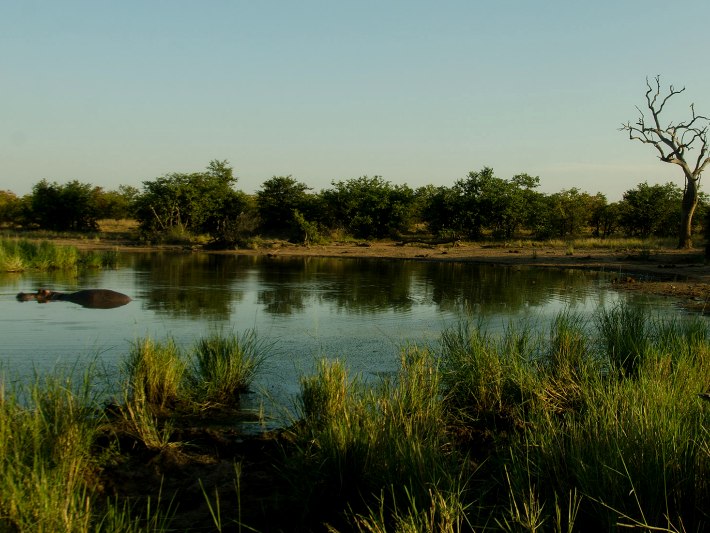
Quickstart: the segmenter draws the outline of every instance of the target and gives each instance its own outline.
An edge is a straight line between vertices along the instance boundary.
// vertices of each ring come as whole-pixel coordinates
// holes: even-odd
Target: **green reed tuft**
[[[89,415],[91,400],[87,378],[77,387],[70,377],[55,375],[42,378],[37,376],[34,382],[23,387],[17,385],[9,392],[3,386],[0,401],[0,467],[3,473],[0,483],[0,529],[23,531],[88,531],[92,518],[89,506],[89,491],[85,483],[86,472],[91,469],[91,449],[94,427]]]
[[[124,363],[124,369],[133,398],[138,398],[152,405],[163,407],[174,405],[184,398],[184,381],[186,369],[186,363],[184,357],[172,338],[162,343],[146,338],[133,343],[127,359]]]
[[[263,346],[258,342],[255,331],[248,331],[240,335],[233,334],[229,335],[215,334],[199,339],[192,352],[191,364],[188,370],[188,379],[192,394],[196,401],[208,404],[239,405],[239,394],[248,390],[264,359]]]
[[[18,272],[31,269],[44,271],[49,270],[65,270],[79,267],[90,268],[115,268],[118,264],[118,253],[114,251],[107,251],[101,252],[91,251],[81,252],[73,246],[56,245],[48,241],[36,241],[27,239],[7,238],[0,238],[0,271],[11,272]]]

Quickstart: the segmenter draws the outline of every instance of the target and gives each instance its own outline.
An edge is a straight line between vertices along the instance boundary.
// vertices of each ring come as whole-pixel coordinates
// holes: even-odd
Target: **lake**
[[[96,360],[110,380],[118,376],[118,366],[135,340],[148,336],[161,341],[171,336],[180,346],[190,347],[199,337],[215,331],[240,333],[252,329],[269,349],[267,360],[254,385],[260,393],[250,399],[256,403],[265,395],[288,408],[298,390],[300,376],[311,373],[319,357],[341,358],[351,370],[368,379],[397,370],[399,348],[405,344],[435,345],[443,329],[458,325],[463,320],[484,320],[491,330],[501,330],[512,322],[523,320],[543,326],[565,309],[590,316],[597,308],[627,301],[634,305],[653,306],[669,313],[682,313],[662,298],[615,291],[612,285],[613,273],[495,266],[464,263],[340,258],[289,258],[157,252],[120,254],[118,269],[63,272],[33,272],[0,275],[0,312],[2,339],[0,363],[21,378],[60,366],[82,367]],[[67,292],[87,288],[108,288],[130,295],[134,301],[116,309],[89,309],[67,302],[16,302],[16,293],[34,291],[41,286]]]

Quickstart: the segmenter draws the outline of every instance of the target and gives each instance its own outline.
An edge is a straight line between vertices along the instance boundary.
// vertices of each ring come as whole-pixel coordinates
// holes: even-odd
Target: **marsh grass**
[[[229,335],[216,333],[198,340],[192,352],[188,369],[188,384],[195,402],[199,403],[235,406],[239,404],[239,394],[248,390],[255,376],[265,359],[264,345],[258,341],[255,331],[251,330],[239,335],[233,333]]]
[[[145,400],[145,395],[141,389],[135,389],[132,395],[125,394],[123,403],[117,407],[123,422],[120,426],[120,430],[142,444],[148,449],[160,452],[172,447],[178,447],[178,445],[171,442],[171,438],[173,430],[173,424],[170,419]]]
[[[358,377],[350,377],[342,361],[321,361],[315,374],[301,381],[300,465],[291,474],[314,491],[304,501],[344,509],[349,525],[360,531],[476,530],[491,527],[505,531],[576,531],[581,525],[592,530],[611,530],[623,526],[669,531],[704,530],[710,519],[704,504],[710,495],[710,457],[708,453],[707,406],[696,394],[706,389],[710,370],[709,329],[702,319],[670,321],[622,306],[602,311],[591,321],[566,311],[554,318],[546,334],[534,333],[530,327],[509,327],[499,336],[488,333],[483,323],[460,325],[442,333],[441,353],[435,356],[428,350],[404,350],[399,376],[367,388]],[[478,458],[472,462],[465,449]]]
[[[97,252],[93,251],[81,252],[75,247],[71,246],[56,245],[48,241],[37,241],[28,239],[6,238],[0,238],[0,271],[11,272],[19,272],[27,270],[66,270],[80,267],[87,268],[115,268],[118,263],[118,255],[116,251]]]
[[[482,324],[461,323],[458,327],[443,331],[441,340],[443,355],[441,365],[441,381],[445,393],[444,400],[449,411],[465,425],[501,430],[514,426],[520,418],[522,410],[532,398],[527,381],[538,379],[528,371],[528,366],[536,357],[536,344],[533,340],[531,330],[508,328],[502,338],[493,337],[484,330]]]
[[[305,509],[312,511],[312,507],[343,509],[347,506],[349,518],[359,523],[362,531],[383,531],[394,521],[403,527],[407,524],[458,522],[463,520],[461,496],[464,492],[461,472],[454,465],[455,453],[444,451],[445,419],[440,394],[440,375],[434,355],[430,350],[408,347],[402,351],[400,371],[395,378],[386,379],[374,388],[366,387],[358,376],[351,377],[343,363],[337,360],[320,360],[314,376],[303,378],[297,405],[301,423],[296,425],[296,440],[301,450],[292,460],[288,474],[301,487],[310,487],[311,492],[305,499]],[[330,517],[336,521],[346,519],[341,515]]]
[[[23,387],[16,385],[9,391],[3,387],[0,405],[0,462],[3,474],[0,480],[0,529],[24,531],[88,531],[91,520],[90,491],[85,482],[86,473],[91,470],[91,446],[94,428],[90,418],[91,393],[86,377],[78,386],[69,376],[55,375],[42,378],[36,375],[34,382]],[[2,384],[8,383],[4,375]]]
[[[570,312],[560,313],[546,329],[510,325],[500,335],[489,332],[483,323],[460,325],[443,333],[439,347],[404,347],[397,373],[373,383],[351,374],[343,361],[321,359],[313,375],[302,377],[292,425],[284,430],[285,440],[275,468],[294,487],[269,502],[288,517],[277,522],[305,530],[385,532],[500,530],[505,531],[610,531],[624,527],[663,531],[704,531],[710,526],[707,504],[710,499],[710,404],[697,396],[707,389],[710,372],[710,329],[702,318],[667,320],[622,306],[600,311],[595,320],[585,320]],[[244,382],[232,379],[231,359],[258,354],[253,332],[238,336],[207,336],[188,353],[178,349],[173,341],[136,340],[125,362],[124,396],[112,419],[97,406],[89,373],[78,382],[59,374],[6,390],[7,378],[0,381],[0,531],[169,531],[172,503],[165,509],[161,492],[136,508],[123,500],[98,498],[95,481],[102,462],[96,455],[96,432],[105,425],[130,436],[131,449],[143,447],[154,469],[164,453],[181,462],[185,456],[176,454],[172,423],[196,402],[195,390],[211,399],[209,375],[230,402]],[[251,527],[241,523],[243,496],[250,494],[240,467],[234,470],[235,501],[220,501],[220,491],[232,484],[210,485],[194,479],[210,511],[204,518],[219,530]]]
[[[596,321],[601,340],[605,344],[606,354],[613,369],[623,373],[628,376],[636,375],[639,367],[651,343],[649,327],[649,316],[640,308],[623,304],[601,310],[597,315]],[[669,336],[674,329],[669,329]]]
[[[174,341],[170,338],[163,342],[156,342],[149,338],[144,338],[134,342],[124,363],[124,371],[127,381],[127,386],[131,393],[130,397],[138,401],[162,408],[173,406],[183,399],[185,395],[184,381],[187,367],[185,358],[181,351]]]
[[[506,342],[497,342],[478,328],[460,328],[444,333],[442,364],[447,403],[467,417],[457,417],[465,424],[513,419],[513,423],[498,428],[514,428],[508,439],[497,444],[511,450],[506,460],[497,459],[493,475],[500,480],[498,492],[507,487],[507,502],[493,513],[497,525],[506,531],[573,530],[575,521],[597,530],[611,530],[622,524],[666,531],[699,530],[707,527],[710,519],[704,506],[710,496],[710,458],[708,454],[707,407],[696,395],[706,389],[710,368],[707,324],[700,319],[666,321],[623,306],[602,311],[590,324],[567,313],[560,314],[552,324],[548,338],[537,337],[527,357],[509,356],[520,351],[502,349]]]
[[[89,250],[82,253],[79,261],[79,265],[85,268],[116,268],[118,264],[118,253],[114,250],[99,251]]]

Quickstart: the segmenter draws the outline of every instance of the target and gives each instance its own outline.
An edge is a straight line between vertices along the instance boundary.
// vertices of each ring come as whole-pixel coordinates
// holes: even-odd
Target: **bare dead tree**
[[[679,165],[686,177],[681,209],[682,213],[678,247],[687,249],[692,247],[691,232],[692,218],[698,202],[698,193],[701,174],[710,161],[708,154],[708,128],[710,121],[707,117],[695,113],[694,104],[690,104],[691,116],[688,121],[675,124],[671,122],[665,127],[661,126],[660,116],[667,103],[675,96],[685,91],[685,88],[677,90],[671,84],[668,92],[665,96],[661,95],[660,76],[656,76],[654,85],[646,78],[647,90],[645,94],[649,117],[637,106],[640,116],[635,124],[628,123],[622,124],[621,131],[628,131],[630,139],[652,145],[659,154],[659,159],[664,162]],[[692,160],[688,152],[696,148],[700,148],[697,157]]]

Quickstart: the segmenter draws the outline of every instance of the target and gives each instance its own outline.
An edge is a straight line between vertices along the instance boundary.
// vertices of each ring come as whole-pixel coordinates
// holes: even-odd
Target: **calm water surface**
[[[272,258],[199,254],[153,253],[129,253],[120,255],[120,267],[116,270],[73,273],[29,273],[0,275],[0,363],[20,376],[66,364],[83,366],[96,359],[112,376],[134,340],[147,336],[160,340],[171,337],[182,346],[191,346],[196,339],[213,331],[241,332],[254,329],[261,340],[270,346],[268,361],[254,385],[279,403],[290,405],[300,376],[311,372],[317,359],[323,356],[343,359],[351,370],[366,378],[394,371],[398,365],[398,350],[404,343],[435,344],[442,330],[466,320],[484,319],[492,330],[501,330],[512,321],[526,320],[543,325],[565,308],[584,315],[626,299],[636,305],[652,305],[670,313],[679,312],[659,298],[615,292],[610,281],[615,275],[580,271],[500,267],[459,263],[317,258]],[[33,291],[40,287],[70,291],[85,288],[108,288],[128,294],[135,300],[124,307],[106,310],[88,309],[66,302],[16,302],[15,293]]]

